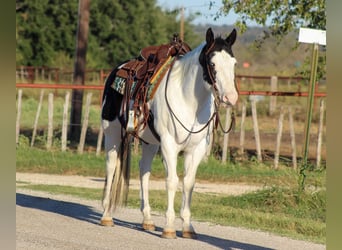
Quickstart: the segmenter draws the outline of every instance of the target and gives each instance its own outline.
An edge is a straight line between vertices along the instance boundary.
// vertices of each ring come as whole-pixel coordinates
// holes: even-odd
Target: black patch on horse
[[[218,52],[224,50],[232,57],[234,57],[233,53],[231,48],[234,43],[236,39],[236,30],[234,29],[226,39],[221,38],[223,37],[218,37],[214,39],[214,35],[210,27],[207,31],[206,36],[206,44],[203,48],[201,52],[199,57],[199,61],[202,67],[203,71],[203,79],[212,85],[214,79],[211,78],[210,75],[215,76],[215,68],[210,63],[210,61],[212,57],[214,52]],[[211,72],[208,71],[210,70]]]
[[[119,92],[115,91],[112,87],[118,68],[113,69],[110,74],[107,78],[105,84],[102,100],[103,104],[101,116],[104,120],[112,121],[118,117],[120,113],[121,104],[123,97]]]

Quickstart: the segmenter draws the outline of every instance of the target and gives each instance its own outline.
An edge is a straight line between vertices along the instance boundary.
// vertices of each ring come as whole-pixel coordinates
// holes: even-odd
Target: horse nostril
[[[236,103],[238,98],[237,99],[237,95],[230,94],[232,95],[224,95],[222,101],[227,104],[233,105],[233,107]]]

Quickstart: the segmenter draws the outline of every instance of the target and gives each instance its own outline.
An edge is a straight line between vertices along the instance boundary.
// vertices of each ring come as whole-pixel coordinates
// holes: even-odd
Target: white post
[[[323,98],[320,102],[320,115],[318,131],[317,148],[316,169],[317,168],[319,168],[321,163],[321,156],[322,138],[323,130],[324,112],[325,104]]]
[[[261,148],[260,138],[258,124],[257,116],[256,101],[254,100],[251,101],[252,111],[253,126],[255,137],[256,147],[257,155],[257,159],[260,163],[262,161]]]
[[[229,138],[229,133],[225,133],[224,136],[223,140],[222,153],[222,163],[225,163],[227,160],[227,154]],[[231,108],[230,106],[226,109],[225,126],[224,130],[227,131],[229,128],[231,122]]]
[[[244,148],[245,132],[245,126],[246,110],[246,103],[245,100],[242,104],[242,113],[241,117],[240,134],[240,154],[243,155],[244,153]]]
[[[49,93],[48,98],[48,129],[47,142],[46,147],[48,150],[51,149],[52,145],[53,129],[53,97],[54,97],[53,93]]]
[[[293,116],[291,107],[288,108],[289,114],[289,120],[290,134],[291,140],[292,156],[293,168],[296,169],[297,169],[297,162],[296,145],[295,134],[294,125]]]
[[[277,169],[278,169],[279,159],[280,149],[281,141],[283,126],[284,111],[284,107],[282,106],[280,110],[280,115],[278,123],[278,129],[276,141],[276,147],[274,161],[274,168]]]
[[[103,128],[101,123],[100,125],[98,137],[97,143],[96,156],[99,156],[101,151],[102,142],[103,138]]]
[[[276,108],[276,98],[278,97],[274,96],[270,96],[270,97],[269,114],[271,115],[275,112]],[[276,91],[277,91],[277,84],[278,80],[277,76],[272,76],[270,82],[270,84],[271,92]]]
[[[87,94],[86,104],[84,117],[81,131],[80,140],[78,148],[78,153],[82,154],[83,152],[86,137],[86,133],[88,125],[89,117],[90,108],[91,102],[92,94],[91,92]]]
[[[44,89],[42,89],[40,95],[39,103],[38,106],[35,119],[34,124],[32,135],[31,144],[30,146],[33,147],[35,139],[38,123],[39,118],[41,110],[42,103],[43,101]]]
[[[68,117],[68,110],[69,106],[70,92],[67,92],[65,96],[65,100],[63,114],[62,132],[61,139],[61,149],[62,151],[66,151],[67,147],[67,135]]]

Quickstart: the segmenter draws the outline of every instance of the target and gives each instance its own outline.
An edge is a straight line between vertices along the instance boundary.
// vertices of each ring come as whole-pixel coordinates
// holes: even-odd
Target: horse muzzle
[[[238,99],[238,94],[234,94],[236,93],[232,94],[224,95],[223,96],[220,101],[222,103],[226,105],[224,106],[234,106],[236,103]]]

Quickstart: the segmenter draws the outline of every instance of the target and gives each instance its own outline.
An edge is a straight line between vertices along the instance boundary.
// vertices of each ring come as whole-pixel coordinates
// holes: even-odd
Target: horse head
[[[220,102],[229,105],[233,105],[237,102],[238,96],[238,92],[235,83],[235,72],[234,72],[236,61],[233,54],[232,50],[232,46],[235,42],[236,38],[236,31],[235,29],[228,35],[226,39],[219,37],[214,38],[214,35],[210,27],[206,33],[206,43],[201,52],[199,57],[199,61],[202,67],[203,71],[203,78],[207,83],[211,85],[214,93],[215,98]]]

